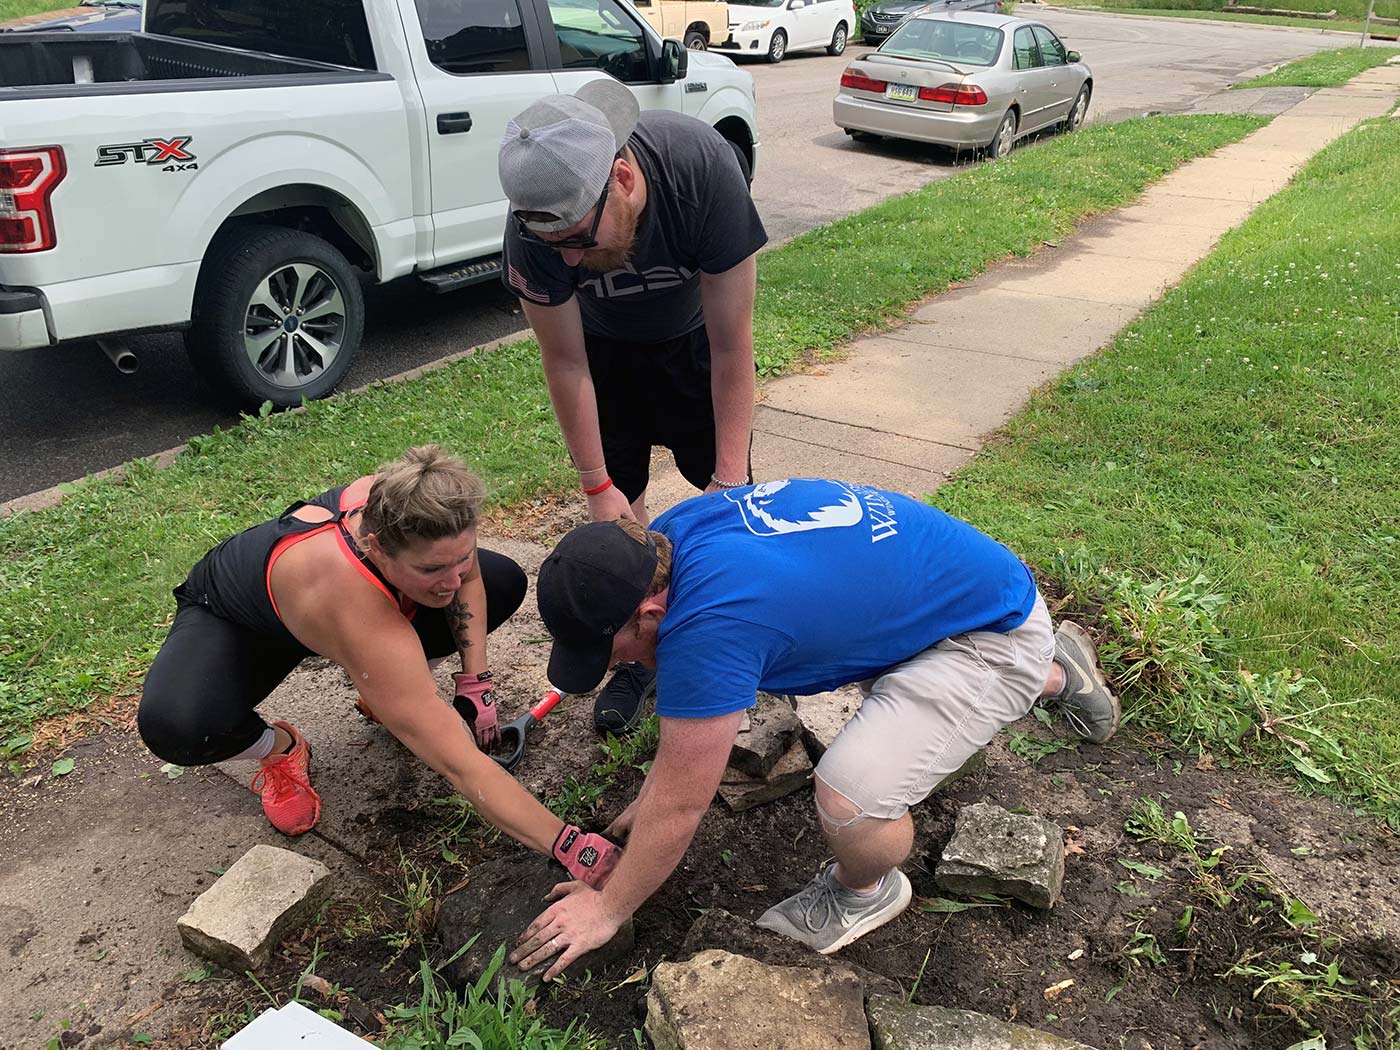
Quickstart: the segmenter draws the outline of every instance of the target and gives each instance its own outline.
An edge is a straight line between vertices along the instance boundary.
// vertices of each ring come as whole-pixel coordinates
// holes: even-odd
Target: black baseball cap
[[[645,597],[655,573],[659,553],[649,533],[644,544],[629,536],[617,521],[582,524],[568,533],[545,560],[536,579],[539,612],[554,641],[548,665],[549,682],[567,693],[586,693],[600,684],[611,662],[613,636],[631,617]]]

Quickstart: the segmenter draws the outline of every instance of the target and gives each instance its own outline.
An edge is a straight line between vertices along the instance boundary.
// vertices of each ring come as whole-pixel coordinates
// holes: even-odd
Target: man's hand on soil
[[[558,955],[543,976],[543,981],[550,982],[580,956],[609,943],[627,916],[616,916],[605,905],[603,895],[579,881],[556,884],[546,899],[556,902],[533,921],[519,940],[508,961],[527,971]]]
[[[635,515],[625,495],[615,484],[602,492],[588,497],[589,514],[592,521],[611,521],[619,519],[628,519],[635,520]]]

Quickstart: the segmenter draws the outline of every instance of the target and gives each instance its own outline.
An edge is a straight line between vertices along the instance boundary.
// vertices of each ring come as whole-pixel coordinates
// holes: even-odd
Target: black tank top
[[[216,615],[285,644],[301,646],[281,620],[270,591],[270,571],[275,558],[297,542],[334,528],[339,534],[340,545],[365,576],[391,599],[407,617],[412,615],[413,605],[394,589],[375,565],[359,550],[344,523],[344,516],[363,505],[343,506],[343,494],[348,486],[336,487],[306,501],[297,501],[277,518],[251,527],[214,546],[194,567],[185,581],[173,590],[178,601],[204,606]],[[333,515],[326,521],[308,522],[294,516],[295,511],[307,506],[321,507]]]

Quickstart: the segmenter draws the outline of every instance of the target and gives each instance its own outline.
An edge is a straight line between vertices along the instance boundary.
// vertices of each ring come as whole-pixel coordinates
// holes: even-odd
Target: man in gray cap
[[[752,328],[757,252],[767,240],[734,149],[715,129],[692,117],[668,111],[640,111],[631,90],[607,76],[570,95],[554,95],[535,102],[508,124],[499,152],[499,175],[512,209],[505,232],[503,281],[517,297],[541,347],[543,366],[554,409],[594,520],[648,519],[645,501],[651,451],[658,444],[672,450],[678,470],[697,488],[711,493],[748,484],[755,373]],[[595,726],[602,732],[627,733],[638,724],[655,675],[638,664],[624,664],[595,702]]]

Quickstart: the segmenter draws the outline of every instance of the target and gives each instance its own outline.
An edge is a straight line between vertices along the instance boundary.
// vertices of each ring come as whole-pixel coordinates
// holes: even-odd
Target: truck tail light
[[[870,78],[861,73],[855,71],[853,67],[847,69],[842,75],[840,83],[842,87],[851,88],[882,93],[886,90],[887,82]]]
[[[44,251],[55,247],[57,240],[50,198],[54,189],[66,176],[66,165],[62,148],[54,146],[16,149],[0,149],[0,255]]]
[[[961,85],[954,83],[948,83],[937,87],[924,87],[919,89],[919,98],[923,100],[955,105],[976,106],[985,105],[988,100],[984,90],[976,85]]]

